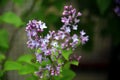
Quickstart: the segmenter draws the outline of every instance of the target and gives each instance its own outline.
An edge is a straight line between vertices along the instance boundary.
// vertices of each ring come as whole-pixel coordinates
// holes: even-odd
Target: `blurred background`
[[[61,19],[62,12],[65,5],[73,5],[73,7],[77,8],[77,11],[79,11],[83,14],[80,18],[80,22],[79,27],[80,30],[84,29],[87,34],[88,36],[89,34],[89,40],[84,46],[80,47],[78,47],[74,53],[75,53],[82,56],[81,60],[78,66],[71,65],[71,70],[73,70],[76,74],[76,75],[73,80],[116,80],[114,79],[120,80],[120,73],[119,75],[120,69],[120,0],[0,0],[0,80],[25,80],[26,76],[19,75],[16,71],[9,71],[4,73],[3,71],[5,62],[8,60],[17,60],[20,55],[27,54],[32,52],[28,49],[26,44],[27,40],[26,32],[25,31],[26,23],[30,20],[34,19],[41,20],[47,24],[48,28],[47,30],[57,30],[62,26]]]

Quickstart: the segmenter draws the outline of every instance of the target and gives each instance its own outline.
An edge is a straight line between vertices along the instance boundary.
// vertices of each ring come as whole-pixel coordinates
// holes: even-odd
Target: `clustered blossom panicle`
[[[45,25],[46,24],[41,21],[33,20],[32,21],[28,21],[30,22],[28,23],[26,29],[28,38],[28,42],[27,43],[29,48],[34,49],[34,48],[38,48],[40,45],[40,37],[42,37],[38,35],[43,32],[44,28],[47,28],[47,26]]]
[[[61,22],[64,23],[63,27],[60,29],[65,29],[66,32],[71,32],[71,27],[72,29],[73,30],[77,30],[78,25],[77,24],[79,23],[80,19],[77,18],[82,15],[80,12],[77,13],[75,8],[72,7],[72,5],[68,6],[65,6],[64,9],[63,14],[62,12],[63,16],[61,19]]]
[[[62,50],[67,50],[72,49],[74,50],[80,43],[85,44],[88,40],[88,36],[84,35],[87,34],[83,31],[84,30],[80,31],[80,36],[79,36],[76,34],[71,35],[70,33],[72,30],[76,30],[78,29],[78,25],[79,21],[80,21],[79,16],[81,16],[81,14],[79,11],[77,14],[75,7],[74,9],[71,5],[69,6],[65,6],[64,9],[63,14],[61,20],[61,21],[63,24],[63,26],[59,29],[61,30],[55,31],[49,31],[47,35],[46,36],[42,36],[42,34],[45,28],[47,28],[46,24],[44,22],[35,20],[31,20],[27,25],[26,30],[28,38],[28,40],[27,44],[29,48],[37,50],[35,51],[36,59],[41,65],[44,60],[47,63],[49,63],[44,66],[40,66],[39,70],[36,72],[35,73],[41,78],[45,77],[44,72],[48,72],[46,74],[49,76],[55,76],[59,75],[63,64],[65,63],[63,62],[59,62],[60,59],[63,59],[62,52]],[[80,60],[81,56],[77,56],[77,57],[74,56],[78,62]]]

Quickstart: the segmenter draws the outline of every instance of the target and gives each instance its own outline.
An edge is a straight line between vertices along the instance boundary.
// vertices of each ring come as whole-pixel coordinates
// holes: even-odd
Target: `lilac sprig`
[[[64,10],[62,14],[61,22],[64,23],[63,27],[60,29],[63,29],[67,32],[71,32],[71,28],[73,30],[77,30],[78,25],[77,25],[80,21],[80,19],[78,19],[82,14],[79,12],[77,13],[75,8],[72,7],[72,5],[68,6],[64,6]]]
[[[76,47],[81,44],[85,44],[88,40],[88,36],[85,35],[87,34],[83,31],[84,30],[80,31],[80,35],[74,34],[72,35],[70,34],[72,30],[77,30],[78,28],[78,24],[80,21],[79,16],[81,16],[81,14],[79,11],[77,14],[75,7],[74,9],[71,5],[69,6],[65,6],[64,8],[63,15],[61,19],[61,21],[63,24],[63,26],[59,29],[61,30],[55,31],[49,31],[47,35],[45,36],[42,35],[42,32],[43,34],[45,28],[47,28],[46,24],[44,22],[35,20],[31,20],[27,25],[26,30],[28,38],[27,44],[29,48],[34,49],[35,49],[36,61],[40,64],[41,64],[38,71],[35,72],[35,74],[41,78],[46,77],[55,76],[59,75],[62,70],[61,70],[63,66],[65,61],[67,61],[64,57],[62,52],[65,50],[67,50],[69,51],[70,49],[75,50]],[[81,57],[80,56],[76,56],[78,62],[79,61]],[[45,65],[41,65],[44,63],[45,63]]]
[[[28,38],[28,42],[27,43],[29,48],[34,49],[34,48],[38,48],[40,45],[40,37],[42,37],[38,35],[40,34],[45,30],[43,29],[48,27],[45,25],[46,24],[41,21],[33,20],[32,21],[28,21],[30,22],[27,24],[26,30]]]

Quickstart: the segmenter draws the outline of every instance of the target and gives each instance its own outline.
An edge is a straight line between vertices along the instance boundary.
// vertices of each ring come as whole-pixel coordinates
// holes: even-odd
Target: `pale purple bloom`
[[[52,76],[55,75],[55,72],[53,68],[51,70],[51,74]]]
[[[65,32],[70,33],[71,31],[70,27],[66,27],[65,30]]]
[[[47,26],[45,25],[46,24],[40,21],[38,21],[36,27],[41,29],[42,32],[44,28],[47,28]]]
[[[71,34],[72,30],[74,32],[73,30],[77,30],[78,28],[78,24],[80,21],[81,20],[77,18],[82,15],[80,12],[77,13],[75,8],[72,7],[72,5],[69,6],[65,6],[64,8],[63,15],[61,19],[61,21],[63,24],[63,26],[59,29],[61,30],[55,31],[49,31],[44,37],[43,34],[42,34],[45,28],[47,28],[46,24],[44,22],[35,20],[31,20],[27,25],[26,30],[28,39],[27,44],[29,48],[34,49],[35,49],[36,60],[40,63],[42,63],[42,61],[46,61],[46,65],[45,66],[41,66],[40,64],[40,69],[36,72],[35,72],[37,76],[39,76],[41,78],[51,76],[56,76],[60,74],[62,65],[64,64],[64,59],[62,63],[58,63],[59,61],[57,60],[63,59],[62,52],[62,50],[68,50],[72,49],[74,50],[79,44],[80,41],[83,44],[87,42],[88,40],[88,36],[86,36],[86,34],[83,30],[80,32],[80,36],[77,36],[79,35],[73,33]],[[81,57],[79,55],[75,60],[79,61]],[[50,65],[49,63],[47,64],[48,61],[51,61]],[[49,72],[45,74],[43,73],[47,71]],[[36,51],[40,49],[41,52]]]
[[[73,25],[73,30],[77,30],[78,26],[79,25]]]
[[[42,61],[42,57],[41,53],[36,53],[36,57],[37,61],[41,63]]]
[[[28,47],[32,49],[37,48],[38,48],[40,44],[39,43],[38,41],[34,40],[30,39],[32,40],[27,41]]]
[[[34,29],[35,30],[37,31],[35,32],[39,32],[43,31],[44,28],[46,28],[48,27],[44,24],[46,23],[41,22],[43,21],[32,20],[30,21],[29,21],[28,25],[27,23],[26,31],[29,31],[30,29],[30,31]]]
[[[117,15],[120,16],[120,7],[118,6],[116,6],[116,8],[114,10]]]
[[[87,39],[90,37],[86,36],[81,36],[81,40],[82,44],[86,44],[84,43],[86,42],[90,39]]]
[[[57,34],[58,34],[59,38],[63,40],[66,36],[65,32],[59,30]]]
[[[82,14],[83,13],[78,12],[77,16],[81,16]]]
[[[55,74],[56,76],[60,74],[60,68],[61,66],[59,64],[57,67],[56,65],[56,69]]]
[[[86,34],[83,29],[81,32],[80,30],[80,35],[84,36]]]
[[[66,17],[62,17],[61,20],[63,23],[68,24],[69,22],[69,21]]]
[[[68,7],[70,6],[64,6],[64,10],[68,10]]]
[[[78,42],[79,40],[77,35],[75,34],[72,36],[73,42]]]
[[[79,19],[74,19],[75,24],[77,24],[81,21]]]
[[[50,53],[52,53],[50,49],[46,49],[48,50],[44,50],[44,54],[47,56],[52,54]]]
[[[84,44],[90,39],[88,39],[89,37],[84,35],[87,34],[82,30],[80,33],[80,35],[81,43]]]
[[[56,47],[58,47],[58,42],[56,41],[52,41],[51,44],[51,46]]]
[[[66,6],[64,7],[63,16],[61,19],[61,22],[64,23],[65,26],[64,27],[70,26],[74,25],[76,26],[72,26],[74,27],[71,29],[76,30],[77,30],[77,28],[76,24],[78,24],[80,20],[77,18],[82,15],[80,12],[77,13],[75,8],[72,7],[72,5],[69,6]],[[61,28],[64,29],[66,28]]]
[[[49,34],[47,34],[46,39],[50,39],[52,36]]]
[[[47,64],[46,69],[48,69],[50,72],[51,67],[52,66]]]
[[[60,36],[58,34],[54,34],[54,38],[55,40],[59,40]]]

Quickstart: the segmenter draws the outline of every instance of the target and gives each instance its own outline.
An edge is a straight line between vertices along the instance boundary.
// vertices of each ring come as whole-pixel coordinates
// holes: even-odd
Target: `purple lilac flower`
[[[120,16],[120,7],[118,6],[116,6],[116,9],[115,7],[114,11],[118,16]]]
[[[28,22],[30,23],[27,24],[26,30],[28,38],[28,43],[27,41],[28,47],[32,48],[30,49],[38,48],[40,45],[40,37],[37,35],[42,33],[40,32],[43,32],[44,28],[47,28],[45,24],[46,23],[41,22],[43,21],[32,20]]]
[[[119,17],[120,15],[120,0],[115,0],[116,6],[114,9],[114,11]]]
[[[35,74],[41,78],[43,78],[43,72],[41,68],[39,68],[39,71],[36,71]]]
[[[44,55],[49,56],[47,55],[51,55],[52,51],[50,49],[46,49],[44,52]]]
[[[56,47],[58,47],[58,42],[56,41],[52,41],[51,44],[51,46]]]
[[[50,72],[51,67],[52,66],[47,64],[46,66],[46,70],[47,68]]]
[[[72,36],[73,42],[78,42],[79,40],[77,35],[75,34]]]
[[[42,51],[38,53],[37,50],[35,53],[37,62],[42,63],[42,61],[51,62],[51,64],[46,64],[46,66],[40,66],[40,68],[35,74],[41,78],[46,77],[44,74],[45,71],[49,71],[49,73],[47,73],[47,75],[52,76],[56,76],[60,74],[62,65],[64,65],[64,62],[59,63],[58,59],[63,59],[62,52],[62,50],[67,50],[72,49],[74,50],[78,45],[80,41],[83,45],[84,44],[88,41],[88,36],[86,36],[86,34],[83,30],[80,32],[80,36],[76,35],[78,34],[73,34],[71,37],[71,31],[73,30],[77,30],[78,28],[78,24],[80,20],[81,19],[77,19],[82,15],[79,11],[77,14],[75,7],[74,9],[70,4],[70,6],[66,6],[64,7],[63,16],[61,19],[61,21],[63,24],[63,26],[59,29],[61,30],[55,31],[49,31],[49,33],[45,35],[47,36],[42,36],[42,32],[43,33],[45,28],[47,28],[47,26],[42,21],[32,20],[27,24],[26,30],[28,38],[28,40],[27,44],[29,48],[34,49],[36,49]],[[79,61],[81,57],[79,56],[75,57],[74,55],[74,59],[78,61]]]
[[[86,37],[85,35],[86,33],[82,30],[81,32],[80,30],[80,35],[81,43],[84,44],[89,40],[87,35]]]
[[[75,33],[72,37],[72,42],[70,44],[74,51],[75,47],[76,48],[79,41],[78,37]]]
[[[78,25],[73,25],[73,30],[77,30]]]
[[[61,38],[63,40],[66,36],[65,32],[63,31],[58,30],[57,36],[58,35],[60,40]]]
[[[73,30],[77,30],[77,24],[78,24],[80,20],[77,18],[82,15],[80,12],[76,13],[76,9],[72,7],[72,5],[68,6],[66,6],[64,7],[63,16],[61,19],[61,22],[64,23],[64,24],[62,28],[61,29],[65,29],[67,28],[63,28],[63,27],[67,26],[65,27],[70,26],[72,27]],[[72,25],[73,26],[71,26],[71,25]]]
[[[65,27],[65,31],[66,33],[70,33],[71,32],[70,27]]]
[[[36,58],[38,62],[41,62],[42,60],[42,55],[38,53],[36,53]]]
[[[34,49],[34,48],[38,48],[39,44],[40,46],[39,41],[30,39],[27,43],[29,48]]]
[[[36,32],[41,32],[45,29],[43,28],[47,28],[47,26],[45,25],[46,24],[41,21],[33,20],[31,21],[29,21],[28,25],[27,23],[26,31],[33,31],[34,30]]]

